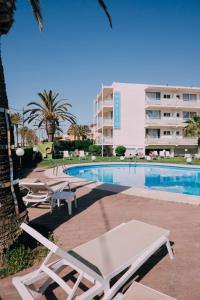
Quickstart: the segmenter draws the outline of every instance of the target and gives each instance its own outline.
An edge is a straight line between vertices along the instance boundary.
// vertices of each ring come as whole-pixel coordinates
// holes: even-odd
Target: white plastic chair
[[[12,282],[23,300],[33,300],[35,291],[34,284],[42,279],[46,279],[37,291],[43,294],[48,287],[52,282],[56,282],[68,295],[67,300],[75,299],[80,300],[92,299],[100,293],[104,292],[104,299],[108,300],[112,299],[115,294],[140,267],[154,254],[159,250],[161,246],[166,245],[170,258],[173,259],[173,253],[169,241],[169,231],[162,228],[144,223],[135,220],[120,225],[102,235],[75,248],[69,251],[66,251],[54,244],[28,225],[24,223],[20,227],[50,250],[44,261],[37,270],[26,275],[13,278]],[[65,266],[69,266],[78,273],[76,282],[73,287],[69,286],[58,274]],[[76,291],[83,278],[88,279],[93,285],[79,296],[76,297]],[[111,286],[111,280],[123,272],[123,275]],[[52,262],[51,256],[54,254],[60,258]]]

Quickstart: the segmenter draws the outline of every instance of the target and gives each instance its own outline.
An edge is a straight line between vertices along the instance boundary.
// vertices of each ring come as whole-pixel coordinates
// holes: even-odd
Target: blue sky
[[[8,36],[2,38],[2,53],[10,106],[20,109],[30,101],[37,100],[37,92],[48,88],[60,93],[60,98],[67,98],[73,106],[72,111],[77,115],[78,123],[86,124],[92,122],[92,102],[102,83],[110,84],[114,81],[144,83],[168,84],[194,86],[200,86],[200,0],[105,0],[113,20],[113,29],[111,30],[105,16],[95,0],[60,0],[56,1],[42,0],[42,10],[44,22],[44,29],[42,33],[39,32],[27,0],[18,0],[14,26]]]

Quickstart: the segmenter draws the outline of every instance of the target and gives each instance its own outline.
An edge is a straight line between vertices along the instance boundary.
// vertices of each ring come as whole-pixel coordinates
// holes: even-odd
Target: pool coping
[[[121,164],[126,164],[130,165],[134,164],[144,164],[160,166],[172,166],[176,167],[195,168],[200,169],[200,166],[196,166],[192,165],[188,166],[183,164],[174,164],[146,162],[94,162],[90,163],[85,163],[65,165],[58,167],[55,175],[55,169],[53,168],[46,170],[45,173],[46,177],[61,179],[67,179],[69,183],[73,184],[74,187],[80,186],[92,189],[97,189],[106,190],[110,192],[116,193],[120,193],[133,196],[152,199],[156,200],[160,200],[174,202],[191,204],[200,205],[200,196],[182,194],[170,192],[155,190],[138,188],[126,186],[122,186],[114,184],[110,184],[106,183],[90,181],[76,177],[74,177],[64,173],[64,169],[68,169],[74,167],[90,165]]]

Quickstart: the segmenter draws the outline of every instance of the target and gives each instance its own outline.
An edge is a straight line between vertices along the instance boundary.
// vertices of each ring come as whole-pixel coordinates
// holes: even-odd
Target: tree
[[[37,144],[38,142],[38,138],[34,130],[29,128],[25,126],[26,127],[22,127],[19,129],[19,133],[21,137],[21,139],[25,141],[25,145],[28,146],[33,146]]]
[[[18,138],[19,134],[18,129],[19,131],[19,124],[20,126],[23,122],[23,119],[20,113],[12,113],[11,116],[11,122],[14,127],[15,127],[16,135],[16,143],[18,148],[19,143]]]
[[[77,124],[72,124],[69,128],[67,132],[67,133],[69,136],[73,136],[73,138],[75,141],[78,137],[79,139],[79,129]]]
[[[88,138],[90,133],[91,133],[91,131],[88,125],[79,125],[79,129],[78,127],[79,131],[79,137],[83,140],[87,139]]]
[[[0,138],[0,211],[0,255],[2,254],[4,249],[8,248],[17,238],[21,232],[20,227],[21,222],[28,220],[27,211],[20,194],[18,182],[18,174],[16,174],[17,167],[15,167],[15,153],[13,148],[14,140],[13,130],[11,124],[5,81],[1,55],[0,51],[0,127],[1,131]],[[0,36],[8,33],[13,25],[16,0],[0,0]],[[40,0],[29,0],[40,30],[42,30],[42,17],[40,9]],[[106,14],[112,27],[111,19],[103,0],[97,0]]]
[[[87,139],[91,131],[88,125],[84,125],[72,124],[69,128],[67,132],[67,133],[69,136],[73,136],[74,141],[75,140],[79,139],[83,140]]]
[[[71,104],[70,104],[64,99],[57,100],[59,93],[53,93],[52,90],[48,91],[44,90],[43,93],[37,93],[40,98],[40,102],[30,102],[27,106],[32,107],[24,111],[24,115],[28,115],[24,121],[30,123],[37,120],[38,124],[37,125],[39,129],[44,125],[48,138],[48,142],[53,142],[55,134],[58,130],[62,131],[60,127],[60,121],[67,121],[73,124],[76,119],[74,115],[69,112],[69,108],[71,108]]]
[[[197,137],[198,141],[198,154],[200,154],[200,115],[196,115],[194,116],[190,119],[185,122],[187,124],[185,128],[183,130],[185,135],[188,136]]]
[[[19,190],[17,169],[15,155],[15,150],[13,149],[14,143],[14,138],[13,129],[11,125],[11,120],[9,112],[8,102],[2,60],[0,54],[0,128],[1,132],[0,137],[0,210],[0,257],[2,254],[4,249],[8,248],[17,238],[21,232],[19,225],[24,221],[28,220],[26,208],[24,204]],[[8,33],[14,21],[15,5],[15,1],[11,0],[0,0],[0,36]],[[42,27],[42,19],[40,11],[39,0],[31,0],[30,2],[34,13],[41,30]]]

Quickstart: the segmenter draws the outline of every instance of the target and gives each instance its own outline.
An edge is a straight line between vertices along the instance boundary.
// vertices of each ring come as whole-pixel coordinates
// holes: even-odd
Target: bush
[[[92,155],[96,155],[97,156],[101,155],[102,150],[100,145],[93,144],[95,145],[90,145],[89,147],[89,151]]]
[[[89,146],[92,145],[93,141],[88,139],[89,140],[85,140],[67,141],[62,141],[64,140],[54,142],[54,149],[60,151],[68,150],[69,151],[74,151],[76,149],[83,150],[87,152],[89,151]]]
[[[76,140],[75,143],[75,149],[84,150],[86,152],[90,151],[89,150],[89,148],[93,143],[93,141],[88,139],[86,140]]]
[[[26,147],[28,148],[23,148],[24,150],[24,154],[21,158],[21,167],[24,168],[29,168],[36,167],[38,162],[40,162],[42,159],[42,157],[40,153],[38,152],[34,152],[32,147]],[[14,158],[14,162],[13,160],[14,166],[15,168],[19,170],[20,166],[20,159],[16,154],[16,148],[14,152],[15,153]]]
[[[116,156],[124,156],[126,151],[126,147],[125,147],[121,145],[120,145],[118,146],[117,146],[115,150]]]
[[[0,278],[6,277],[7,276],[12,275],[22,270],[32,266],[36,261],[40,260],[47,255],[48,251],[43,245],[41,245],[30,236],[26,233],[22,233],[16,242],[6,250],[2,257],[2,259],[0,267]],[[42,229],[41,226],[39,231],[43,230],[42,231],[44,232],[40,232],[53,242],[54,240],[52,232],[47,231],[47,228],[43,227]]]

